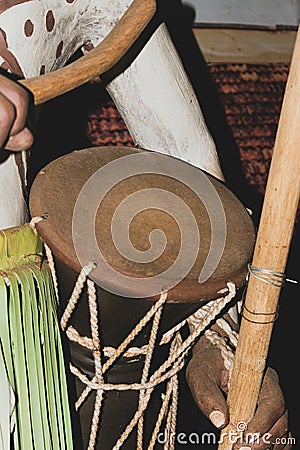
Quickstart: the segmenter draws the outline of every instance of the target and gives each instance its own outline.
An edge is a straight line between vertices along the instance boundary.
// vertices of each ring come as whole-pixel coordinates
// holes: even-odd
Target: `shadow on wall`
[[[162,17],[165,17],[168,28],[196,94],[208,127],[214,139],[224,175],[227,185],[244,204],[253,210],[256,222],[260,213],[262,201],[261,195],[248,184],[242,168],[239,149],[227,121],[225,111],[218,92],[216,84],[213,79],[206,62],[192,31],[193,24],[195,17],[195,12],[192,6],[187,5],[183,6],[181,0],[173,0],[172,3],[163,1],[158,2]]]

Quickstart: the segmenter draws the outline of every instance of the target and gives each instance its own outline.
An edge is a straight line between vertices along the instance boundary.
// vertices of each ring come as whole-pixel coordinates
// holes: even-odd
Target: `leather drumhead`
[[[53,161],[39,172],[30,191],[30,212],[32,217],[47,215],[46,219],[36,225],[40,235],[51,249],[57,258],[77,272],[85,265],[93,261],[97,264],[90,276],[98,285],[120,296],[155,298],[163,288],[169,291],[168,301],[179,302],[196,302],[205,301],[218,297],[218,292],[226,287],[227,282],[233,282],[239,288],[246,282],[247,266],[251,259],[255,240],[255,229],[251,218],[245,208],[232,192],[223,183],[199,169],[176,158],[146,150],[124,147],[97,147],[72,152]]]

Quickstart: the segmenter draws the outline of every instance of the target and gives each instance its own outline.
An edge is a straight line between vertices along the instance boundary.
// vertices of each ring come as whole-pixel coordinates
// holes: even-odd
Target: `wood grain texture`
[[[299,128],[300,114],[300,34],[298,30],[280,116],[266,190],[253,259],[253,266],[274,271],[284,272],[286,266],[300,194],[300,159],[299,146],[300,132]],[[232,444],[229,438],[230,430],[236,431],[236,424],[241,421],[246,423],[253,417],[255,410],[265,368],[273,326],[276,315],[281,288],[266,283],[250,275],[245,302],[244,316],[242,319],[240,333],[228,398],[230,414],[230,425],[223,432],[224,442],[219,446],[219,450],[232,449]]]
[[[35,105],[38,105],[74,89],[80,86],[110,69],[129,49],[147,25],[153,16],[156,10],[156,0],[134,0],[126,12],[105,39],[93,49],[82,57],[69,65],[52,72],[39,76],[19,81],[33,93]]]

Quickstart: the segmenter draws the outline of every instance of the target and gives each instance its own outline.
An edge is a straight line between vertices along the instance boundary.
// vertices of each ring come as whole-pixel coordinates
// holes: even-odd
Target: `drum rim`
[[[219,297],[222,290],[226,289],[228,281],[234,283],[237,289],[242,288],[245,284],[248,271],[248,266],[249,260],[245,260],[245,264],[235,271],[227,275],[212,279],[210,278],[203,283],[199,283],[198,280],[184,279],[171,289],[169,291],[169,302],[182,303],[191,303],[198,302],[203,303]],[[72,268],[75,272],[80,273],[82,267],[78,259],[73,246],[65,237],[64,233],[59,229],[54,228],[51,222],[51,215],[47,215],[47,219],[36,224],[37,231],[56,257],[63,263]],[[43,199],[39,193],[45,189],[44,185],[45,181],[44,173],[45,169],[55,163],[59,160],[69,156],[71,154],[66,154],[54,160],[45,166],[37,175],[32,185],[29,196],[29,205],[30,213],[34,216],[42,214],[49,214],[44,210]],[[125,270],[118,267],[117,270],[124,275],[143,279],[143,275],[125,271]],[[75,151],[70,153],[87,151],[92,149],[107,148],[109,147],[91,147],[89,148]],[[115,291],[119,288],[110,282],[107,282],[107,288],[113,287]],[[128,147],[124,147],[125,150],[144,151],[144,149],[139,149]],[[255,232],[254,223],[253,226],[253,247],[254,249]],[[98,284],[92,273],[88,276]],[[150,300],[156,300],[159,296],[153,296]],[[208,174],[212,179],[214,177]],[[120,290],[120,296],[123,296]]]

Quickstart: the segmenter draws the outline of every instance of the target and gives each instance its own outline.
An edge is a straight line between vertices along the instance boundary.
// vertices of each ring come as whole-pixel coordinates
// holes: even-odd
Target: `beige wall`
[[[300,15],[300,0],[182,0],[183,4],[190,5],[195,9],[196,15],[195,23],[201,23],[237,24],[267,26],[297,26]]]
[[[207,63],[223,63],[232,62],[236,63],[289,64],[290,62],[296,36],[296,31],[290,30],[281,31],[259,30],[239,29],[211,28],[195,27],[193,31],[199,46]]]

